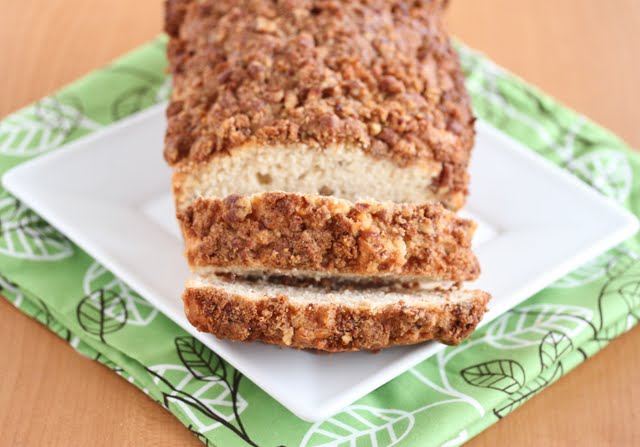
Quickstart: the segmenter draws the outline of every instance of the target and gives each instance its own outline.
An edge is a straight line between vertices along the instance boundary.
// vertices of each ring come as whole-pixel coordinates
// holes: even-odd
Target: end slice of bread
[[[186,256],[194,273],[201,274],[220,272],[244,275],[265,272],[302,277],[330,277],[337,279],[361,280],[365,279],[454,281],[468,281],[476,279],[480,272],[479,264],[471,249],[471,241],[476,225],[470,220],[461,218],[436,203],[412,204],[384,203],[370,200],[354,203],[332,197],[279,192],[266,192],[245,196],[232,195],[225,198],[199,198],[178,215],[186,243]]]
[[[485,291],[433,288],[429,284],[408,288],[399,285],[368,288],[340,285],[330,288],[314,284],[279,284],[261,279],[226,279],[214,276],[189,279],[183,298],[187,319],[200,331],[211,333],[220,338],[246,342],[259,341],[292,347],[333,351],[377,350],[397,345],[408,345],[433,339],[453,346],[470,335],[484,315],[490,296]]]

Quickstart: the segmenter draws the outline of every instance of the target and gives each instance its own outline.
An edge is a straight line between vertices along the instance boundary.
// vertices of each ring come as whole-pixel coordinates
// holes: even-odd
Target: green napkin
[[[0,190],[0,292],[23,312],[40,321],[83,354],[100,361],[168,409],[208,446],[402,446],[459,445],[506,415],[637,323],[640,316],[640,251],[637,236],[587,264],[484,327],[459,346],[447,348],[324,422],[313,424],[300,420],[154,308],[126,285],[4,190]],[[458,48],[477,115],[576,175],[617,202],[640,214],[640,159],[616,137],[498,67],[484,57],[459,44]],[[166,40],[164,36],[0,122],[0,173],[167,98],[170,84],[164,73]]]

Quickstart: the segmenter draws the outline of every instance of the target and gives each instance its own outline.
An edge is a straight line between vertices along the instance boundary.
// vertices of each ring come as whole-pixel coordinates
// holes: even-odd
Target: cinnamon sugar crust
[[[390,278],[395,280],[468,281],[476,279],[480,272],[479,264],[471,249],[471,241],[476,226],[474,222],[457,216],[437,203],[413,204],[399,204],[370,201],[353,203],[331,197],[278,192],[266,192],[247,196],[232,195],[223,199],[215,198],[199,198],[178,216],[186,243],[186,257],[193,270],[198,274],[205,267],[212,271],[243,274],[267,271],[274,274],[286,274],[294,276],[345,278],[369,277],[374,278]]]

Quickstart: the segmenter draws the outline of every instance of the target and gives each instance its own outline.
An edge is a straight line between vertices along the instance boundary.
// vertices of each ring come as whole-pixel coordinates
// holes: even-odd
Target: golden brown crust
[[[434,339],[446,344],[455,345],[470,335],[484,315],[490,296],[484,292],[478,291],[469,292],[469,298],[463,301],[450,301],[443,304],[428,306],[408,306],[401,302],[373,308],[345,306],[333,303],[300,305],[281,294],[254,299],[231,293],[222,288],[214,287],[186,288],[183,297],[187,318],[198,330],[211,333],[220,338],[246,342],[259,341],[299,348],[317,349],[328,351],[377,350],[391,346],[412,344]]]
[[[277,2],[266,0],[207,0],[195,2],[176,0],[167,2],[166,28],[170,35],[168,53],[174,81],[172,100],[167,110],[168,123],[165,156],[169,163],[200,162],[246,144],[278,145],[301,143],[320,149],[332,144],[351,144],[373,156],[389,158],[402,166],[433,161],[443,164],[441,173],[432,187],[448,206],[456,208],[467,190],[466,170],[473,141],[473,118],[457,57],[444,30],[439,12],[442,2],[393,0],[288,0]]]
[[[369,277],[417,278],[435,281],[468,281],[476,279],[480,272],[479,264],[471,249],[471,242],[476,223],[459,217],[437,204],[395,204],[370,201],[353,203],[331,197],[279,192],[266,192],[247,196],[234,195],[224,198],[199,198],[182,213],[178,214],[186,244],[186,256],[191,267],[208,267],[222,271],[264,270],[286,272],[293,274],[358,275]]]

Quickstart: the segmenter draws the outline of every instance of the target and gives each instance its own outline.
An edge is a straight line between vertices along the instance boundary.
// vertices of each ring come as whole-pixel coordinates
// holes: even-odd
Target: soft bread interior
[[[319,150],[305,145],[292,145],[279,147],[251,145],[234,149],[230,154],[214,156],[209,162],[198,165],[187,165],[178,169],[174,178],[177,208],[181,210],[198,197],[225,197],[231,194],[247,195],[265,191],[279,191],[312,194],[328,195],[352,201],[374,197],[379,201],[404,202],[425,202],[435,200],[434,192],[429,189],[433,178],[440,174],[441,164],[434,162],[402,167],[388,159],[376,158],[355,147],[342,145],[336,145]]]
[[[433,308],[449,303],[456,303],[474,300],[477,295],[477,291],[465,290],[443,283],[425,283],[419,284],[415,287],[406,288],[400,284],[390,284],[386,286],[361,288],[345,286],[333,289],[315,285],[296,286],[283,284],[278,284],[262,279],[244,279],[236,278],[231,280],[212,275],[193,277],[187,281],[187,288],[219,288],[230,294],[243,297],[248,300],[260,300],[285,295],[291,304],[303,306],[311,304],[334,304],[356,308],[363,307],[372,309],[401,303],[411,307],[422,307]]]

